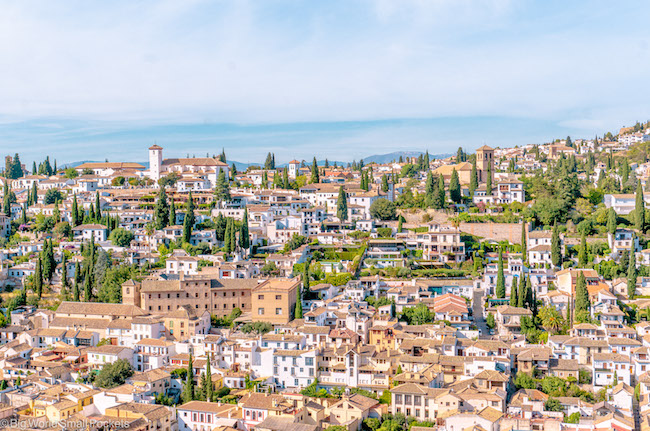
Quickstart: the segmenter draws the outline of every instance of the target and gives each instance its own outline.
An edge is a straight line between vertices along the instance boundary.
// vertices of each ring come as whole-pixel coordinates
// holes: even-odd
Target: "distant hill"
[[[400,157],[404,158],[417,157],[425,152],[417,151],[401,151],[380,155],[374,155],[367,157],[363,157],[364,164],[372,163],[376,163],[381,164],[388,163],[394,160],[398,161]],[[430,159],[438,159],[447,158],[453,154],[429,154]]]

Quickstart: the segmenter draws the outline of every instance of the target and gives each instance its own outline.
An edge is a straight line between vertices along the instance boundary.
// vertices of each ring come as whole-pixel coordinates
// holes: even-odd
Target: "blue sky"
[[[110,1],[46,1],[19,0],[2,2],[0,30],[0,153],[20,152],[26,162],[49,154],[61,163],[80,160],[146,160],[146,147],[157,141],[172,155],[216,153],[224,146],[229,157],[241,161],[260,161],[269,150],[280,160],[312,157],[349,160],[367,155],[403,150],[428,150],[434,153],[452,152],[460,145],[471,149],[486,143],[493,146],[537,143],[564,136],[589,137],[650,117],[650,87],[646,84],[650,61],[649,3],[644,1],[406,0]]]

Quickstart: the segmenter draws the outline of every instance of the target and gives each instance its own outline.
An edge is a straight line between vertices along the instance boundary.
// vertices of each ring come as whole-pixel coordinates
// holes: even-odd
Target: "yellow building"
[[[298,290],[300,283],[299,278],[289,279],[284,279],[278,278],[268,280],[260,284],[253,289],[252,296],[252,321],[260,321],[269,322],[273,324],[285,324],[293,320]]]

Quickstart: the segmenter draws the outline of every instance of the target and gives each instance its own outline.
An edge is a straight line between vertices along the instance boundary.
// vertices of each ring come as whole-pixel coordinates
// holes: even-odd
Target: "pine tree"
[[[498,269],[496,289],[496,294],[497,298],[505,298],[506,289],[505,285],[504,266],[502,251],[500,249],[499,252]]]
[[[551,256],[552,264],[557,267],[561,265],[562,261],[562,257],[560,241],[559,230],[557,224],[554,224],[552,235],[551,244]]]
[[[269,170],[273,169],[273,167],[272,156],[270,152],[267,155],[264,167],[265,170]]]
[[[164,186],[161,186],[155,206],[154,211],[154,225],[155,229],[159,230],[163,229],[169,225],[169,205],[167,199],[166,191]]]
[[[459,177],[456,169],[453,169],[450,181],[449,188],[450,199],[456,203],[461,203],[461,189],[459,181]]]
[[[607,228],[608,233],[613,234],[611,235],[615,234],[617,227],[617,217],[616,213],[614,209],[610,207],[608,211]]]
[[[337,204],[337,216],[341,222],[347,221],[348,215],[347,196],[344,190],[343,186],[340,186],[338,195]]]
[[[629,262],[627,273],[627,289],[628,297],[630,300],[634,299],[636,288],[637,273],[635,252],[634,246],[631,248]],[[632,238],[632,244],[636,243],[635,242],[635,238]]]
[[[248,220],[248,215],[247,208],[245,208],[242,220],[242,224],[240,230],[239,243],[241,250],[248,250],[250,247],[250,238]]]
[[[319,172],[317,164],[316,157],[314,157],[311,169],[311,183],[319,183],[320,181]]]
[[[642,187],[640,180],[637,184],[636,194],[635,215],[635,228],[640,232],[645,232],[645,206]]]
[[[582,311],[589,312],[590,304],[589,296],[587,288],[586,280],[583,272],[581,270],[577,279],[575,291],[576,296],[575,301],[575,313],[577,314]]]
[[[518,292],[517,277],[513,277],[513,278],[510,295],[510,299],[509,304],[515,308],[518,304]]]
[[[186,379],[183,389],[182,395],[182,399],[183,403],[186,403],[195,400],[195,389],[193,365],[193,358],[190,352],[189,358]]]
[[[587,248],[586,235],[583,233],[581,237],[581,241],[580,248],[578,255],[578,262],[581,267],[583,267],[587,265]]]
[[[470,179],[469,191],[471,196],[473,196],[475,191],[478,187],[478,174],[476,162],[475,158],[472,162],[472,167]]]

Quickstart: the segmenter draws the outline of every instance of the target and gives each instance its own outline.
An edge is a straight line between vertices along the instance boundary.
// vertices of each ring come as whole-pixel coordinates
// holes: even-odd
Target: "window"
[[[282,312],[282,308],[276,308],[275,313],[276,315],[280,315],[284,314]]]
[[[258,295],[258,300],[263,300],[264,299],[264,295]]]
[[[258,315],[263,315],[264,313],[264,308],[258,308]]]
[[[282,295],[276,295],[275,298],[276,300],[280,300],[282,299]]]

